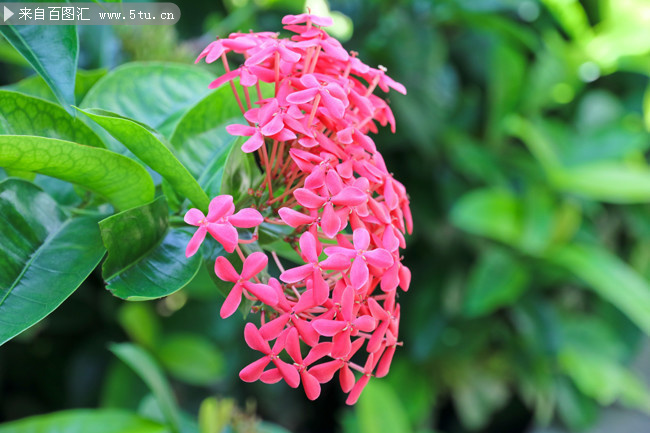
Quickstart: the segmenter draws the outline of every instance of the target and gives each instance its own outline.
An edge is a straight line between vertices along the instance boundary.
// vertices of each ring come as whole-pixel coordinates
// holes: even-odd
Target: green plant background
[[[0,422],[0,432],[279,432],[410,433],[615,431],[619,433],[650,431],[649,355],[650,311],[650,170],[647,157],[650,144],[650,4],[644,0],[333,0],[329,1],[230,0],[223,3],[178,1],[183,17],[175,27],[52,27],[45,29],[0,27],[0,180],[0,342],[0,373]],[[236,372],[255,356],[244,346],[242,317],[218,318],[222,296],[202,262],[224,252],[216,250],[187,261],[182,253],[191,233],[179,220],[189,202],[204,208],[207,199],[223,191],[241,195],[240,180],[254,182],[254,166],[230,151],[234,142],[222,129],[239,115],[228,89],[210,92],[206,85],[221,72],[218,66],[193,65],[194,56],[215,37],[246,29],[278,31],[283,14],[301,12],[306,5],[319,14],[331,12],[337,23],[331,32],[369,64],[387,66],[390,75],[407,86],[408,95],[388,95],[398,123],[396,135],[383,129],[375,139],[389,166],[410,193],[416,227],[404,256],[414,275],[410,291],[401,297],[403,346],[387,378],[372,381],[355,408],[345,407],[336,383],[329,383],[316,403],[283,385],[242,384]],[[1,305],[20,306],[21,298],[10,293],[35,296],[43,308],[28,308],[30,315],[12,316]],[[14,233],[21,233],[20,254],[9,254],[5,245],[18,245]],[[151,271],[159,265],[173,270],[168,278]],[[68,269],[64,282],[54,270]]]

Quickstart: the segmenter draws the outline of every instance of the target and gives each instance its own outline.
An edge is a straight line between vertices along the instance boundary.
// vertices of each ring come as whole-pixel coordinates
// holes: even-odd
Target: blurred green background
[[[115,407],[148,411],[146,385],[106,349],[110,342],[133,341],[149,349],[170,376],[181,406],[195,417],[203,400],[227,412],[236,406],[231,431],[256,431],[251,420],[255,416],[283,426],[291,432],[542,433],[573,431],[631,433],[650,431],[650,342],[650,169],[648,162],[650,115],[650,2],[646,0],[307,0],[230,0],[225,2],[177,1],[183,16],[175,27],[80,27],[80,69],[111,69],[130,60],[191,62],[206,44],[233,31],[279,31],[281,16],[311,8],[313,13],[335,17],[332,33],[370,65],[385,65],[390,75],[408,88],[408,95],[388,94],[398,124],[395,136],[383,129],[375,139],[389,167],[410,193],[416,227],[404,256],[414,276],[410,291],[401,296],[403,347],[397,353],[389,377],[371,382],[356,408],[346,408],[336,382],[325,385],[320,399],[310,403],[301,391],[281,385],[243,384],[236,373],[255,356],[243,343],[241,317],[218,318],[221,299],[205,271],[183,290],[158,302],[128,303],[109,296],[96,274],[45,321],[0,348],[0,422],[68,408]],[[18,82],[33,72],[7,42],[0,40],[0,86]]]

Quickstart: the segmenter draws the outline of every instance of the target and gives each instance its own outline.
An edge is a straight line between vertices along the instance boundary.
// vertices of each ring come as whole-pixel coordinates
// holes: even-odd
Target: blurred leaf
[[[165,178],[174,189],[183,197],[187,198],[196,206],[206,213],[208,209],[209,199],[192,175],[188,171],[163,143],[156,133],[143,125],[131,120],[101,109],[86,109],[81,111],[87,115],[104,128],[142,161]]]
[[[604,406],[611,405],[625,394],[634,396],[634,401],[647,412],[650,411],[650,393],[643,383],[641,378],[637,377],[617,362],[598,355],[597,351],[587,353],[566,349],[560,354],[559,361],[560,366],[573,381],[579,390],[584,394],[595,399],[600,404]],[[633,389],[632,393],[627,393],[626,389]]]
[[[482,189],[469,192],[459,199],[452,209],[450,217],[454,225],[468,232],[478,235],[484,236],[510,244],[515,244],[520,238],[522,227],[520,205],[514,195],[507,191],[495,189]]]
[[[89,216],[74,218],[65,215],[54,200],[33,184],[18,179],[8,179],[0,183],[0,243],[0,320],[0,345],[41,320],[55,309],[79,287],[97,265],[105,253],[97,227],[98,218]],[[65,273],[61,268],[61,263],[65,263]]]
[[[555,187],[561,190],[579,194],[594,200],[618,204],[641,203],[650,201],[650,170],[645,167],[632,166],[614,162],[601,162],[554,170],[549,174]]]
[[[396,432],[407,433],[412,432],[405,410],[394,391],[391,387],[380,381],[376,380],[371,380],[366,387],[359,399],[356,408],[359,423],[360,433],[392,433]]]
[[[0,123],[7,122],[4,134],[27,135],[40,136],[65,140],[94,147],[104,148],[104,145],[96,134],[80,120],[72,116],[59,105],[37,98],[11,91],[0,90],[0,119]]]
[[[578,0],[542,0],[542,2],[550,11],[568,34],[575,39],[582,40],[589,36],[590,30],[589,21],[586,13],[582,6]]]
[[[185,258],[185,249],[191,237],[190,232],[184,228],[168,228],[168,210],[164,197],[160,197],[154,202],[116,214],[100,222],[102,238],[108,250],[108,256],[102,268],[102,274],[107,283],[107,289],[120,298],[131,300],[149,300],[169,295],[179,290],[192,280],[198,271],[202,258],[198,254],[190,258]]]
[[[131,340],[140,345],[147,348],[153,348],[159,340],[161,332],[160,325],[158,318],[153,311],[151,303],[137,302],[132,302],[128,303],[124,303],[121,307],[118,314],[118,320],[120,324],[129,336]]]
[[[180,417],[178,408],[170,386],[158,365],[148,352],[138,346],[128,343],[123,343],[119,344],[112,344],[109,349],[121,360],[135,371],[138,375],[147,385],[152,392],[157,401],[162,412],[174,432],[178,432],[180,424]]]
[[[500,131],[503,118],[509,113],[516,109],[518,103],[526,66],[524,53],[507,43],[501,42],[496,44],[492,51],[490,59],[488,93],[489,105],[487,122],[490,139],[498,146],[502,140]]]
[[[169,373],[178,379],[190,384],[201,386],[206,386],[215,382],[223,373],[225,361],[222,353],[210,341],[199,335],[193,334],[176,334],[170,336],[166,336],[158,347],[156,352],[162,364]]]
[[[154,190],[153,182],[145,170],[136,162],[126,157],[104,149],[94,148],[67,141],[41,137],[0,135],[0,166],[40,173],[83,186],[107,199],[118,209],[127,209],[153,200]]]
[[[622,311],[638,326],[647,334],[650,335],[650,284],[646,281],[624,262],[609,252],[595,245],[574,244],[555,248],[548,253],[547,259],[559,266],[566,269],[587,283],[590,288]]]
[[[485,253],[470,274],[463,310],[468,317],[476,317],[490,313],[502,307],[512,304],[525,291],[528,281],[528,274],[521,264],[510,255],[501,250],[491,249]]]
[[[462,382],[453,384],[452,396],[462,424],[469,429],[473,430],[483,427],[489,420],[494,411],[504,406],[509,396],[509,392],[505,385],[502,381],[486,372],[477,370],[473,371],[468,371],[463,375]]]
[[[164,426],[123,410],[107,409],[76,409],[35,416],[0,425],[0,433],[131,433],[166,433],[170,431]]]
[[[598,408],[594,402],[579,392],[568,379],[561,378],[556,382],[557,409],[561,419],[571,430],[584,430],[592,426],[596,421],[598,414]]]
[[[194,66],[171,63],[149,62],[132,62],[118,67],[100,79],[89,91],[81,104],[81,108],[98,108],[110,111],[146,124],[156,129],[169,117],[174,113],[184,110],[193,105],[209,92],[208,85],[214,78],[211,74],[200,68]]]
[[[650,130],[650,84],[646,89],[644,98],[643,102],[643,106],[644,116],[646,128],[649,132]]]
[[[74,89],[78,55],[78,43],[76,26],[20,26],[4,25],[0,27],[0,32],[11,44],[20,53],[46,82],[58,100],[68,112],[72,112],[70,105],[75,103]]]
[[[219,400],[213,396],[205,399],[201,404],[199,411],[199,427],[200,433],[221,433],[230,422],[232,418],[235,405],[234,399],[223,399]]]
[[[142,399],[149,391],[146,385],[136,374],[132,369],[118,359],[114,359],[109,365],[102,381],[102,387],[99,402],[100,408],[108,408],[137,410],[139,404]],[[129,303],[129,305],[139,305],[135,303]]]

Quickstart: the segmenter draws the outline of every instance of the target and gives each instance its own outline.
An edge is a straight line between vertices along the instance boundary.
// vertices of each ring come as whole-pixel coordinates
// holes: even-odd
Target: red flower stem
[[[282,265],[275,251],[271,251],[271,254],[278,268],[281,272],[285,272],[285,270]]]
[[[303,66],[303,75],[308,73],[308,68],[310,64],[314,49],[312,48],[314,47],[310,47],[308,50]]]
[[[275,53],[275,63],[274,67],[275,71],[275,96],[277,96],[278,92],[279,85],[280,65],[280,54],[277,50]]]
[[[321,97],[320,93],[319,93],[315,96],[309,118],[308,125],[306,126],[310,127],[316,114],[319,104]]]
[[[249,95],[248,88],[244,86],[241,86],[243,90],[246,100],[248,109],[250,110],[252,107],[251,100]]]
[[[365,370],[362,367],[357,364],[350,361],[347,362],[349,367],[355,370],[365,374]]]
[[[277,140],[273,140],[273,145],[271,155],[270,163],[268,169],[271,175],[272,178],[273,176],[273,169],[276,157],[277,150],[278,146],[278,142]]]
[[[379,81],[380,77],[379,75],[376,75],[371,84],[368,88],[366,93],[365,97],[369,97],[375,89]]]
[[[266,147],[266,143],[262,147],[262,151],[264,158],[264,164],[266,168],[265,172],[266,176],[266,181],[269,192],[269,198],[273,200],[272,181],[271,183],[270,172],[269,159]]]
[[[321,51],[321,46],[319,45],[316,49],[316,51],[312,60],[311,66],[310,69],[310,73],[313,73],[315,69],[318,59],[320,51]]]
[[[236,89],[233,81],[231,79],[229,82],[232,91],[239,106],[242,113],[243,115],[245,112],[243,105]],[[225,53],[224,52],[221,56],[221,57],[226,73],[229,73],[230,71],[227,58]]]
[[[274,165],[273,169],[276,174],[276,178],[279,174],[278,167],[280,166],[284,159],[283,157],[284,155],[285,142],[283,140],[280,144],[280,147],[278,152],[277,159],[275,162],[275,167]]]
[[[261,89],[259,84],[259,80],[258,80],[255,85],[256,87],[258,97],[258,101],[263,99]]]
[[[235,249],[239,256],[243,263],[245,260],[245,256],[238,244]]]

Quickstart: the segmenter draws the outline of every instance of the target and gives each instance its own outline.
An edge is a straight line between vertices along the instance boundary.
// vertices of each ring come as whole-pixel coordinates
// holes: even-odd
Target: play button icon
[[[4,7],[3,16],[4,22],[5,22],[15,14],[5,6]]]

